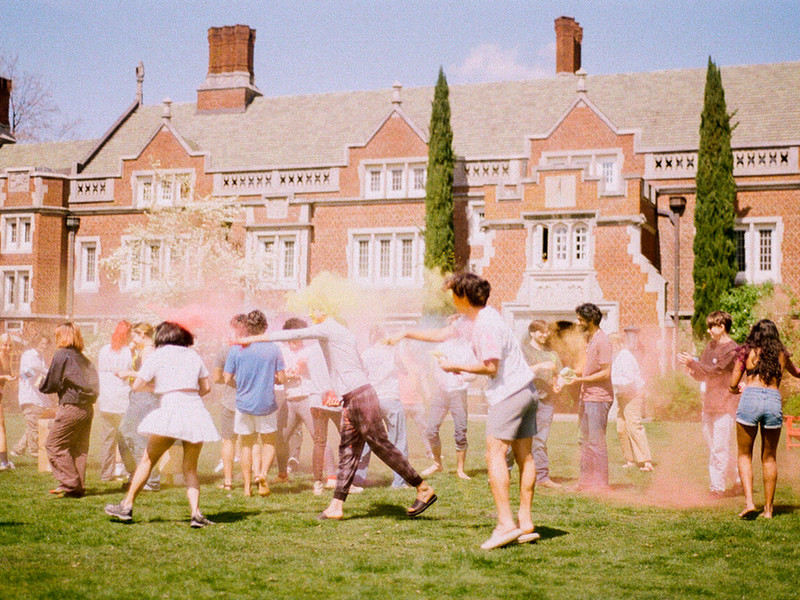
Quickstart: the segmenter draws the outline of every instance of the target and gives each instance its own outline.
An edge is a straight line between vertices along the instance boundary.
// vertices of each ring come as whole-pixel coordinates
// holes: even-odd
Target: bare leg
[[[260,470],[257,470],[258,476],[259,495],[266,496],[270,494],[269,487],[267,481],[267,474],[275,458],[276,452],[276,433],[269,434],[261,434],[261,443]]]
[[[773,429],[765,429],[761,428],[762,444],[762,461],[765,501],[762,516],[766,518],[772,518],[774,506],[773,507],[777,478],[777,471],[776,454],[781,432],[781,428]]]
[[[252,456],[254,448],[254,445],[257,441],[257,434],[241,435],[241,467],[243,479],[243,492],[245,496],[251,496],[252,464],[253,460]]]
[[[183,453],[182,468],[186,486],[187,497],[190,505],[191,513],[193,517],[200,514],[199,505],[199,480],[197,472],[197,467],[200,453],[203,445],[202,442],[198,443],[191,443],[183,441]]]
[[[7,440],[5,424],[4,409],[2,398],[2,396],[0,393],[0,453],[7,454]]]
[[[519,527],[526,533],[533,532],[534,526],[531,517],[532,500],[533,498],[536,479],[536,466],[531,452],[532,442],[532,438],[525,438],[523,439],[513,440],[511,444],[520,472],[520,502],[518,516]]]
[[[424,477],[428,476],[436,472],[442,471],[443,469],[441,453],[441,448],[439,447],[432,446],[431,451],[433,458],[433,464],[421,472],[420,475]]]
[[[223,439],[221,443],[221,457],[223,465],[224,486],[232,486],[233,467],[235,452],[235,442],[231,439]]]
[[[466,474],[465,470],[466,454],[466,450],[456,450],[457,464],[457,476],[462,479],[467,480],[472,478]]]
[[[132,477],[130,485],[126,496],[121,504],[128,508],[132,507],[136,498],[144,486],[147,482],[153,467],[157,464],[162,455],[174,444],[175,439],[155,435],[151,435],[144,453]]]
[[[497,524],[496,531],[507,532],[517,527],[511,512],[509,500],[509,473],[506,461],[506,454],[509,443],[487,435],[486,444],[486,457],[490,487],[497,513]]]
[[[739,514],[744,517],[747,513],[755,510],[755,505],[753,499],[753,478],[752,455],[755,438],[757,434],[758,428],[754,426],[747,426],[737,422],[736,426],[738,453],[738,464],[739,474],[743,488],[745,499],[745,509]]]

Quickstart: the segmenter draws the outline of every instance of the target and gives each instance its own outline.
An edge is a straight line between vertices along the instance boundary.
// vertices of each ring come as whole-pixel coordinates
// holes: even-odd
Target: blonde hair
[[[355,313],[363,304],[363,295],[360,299],[359,289],[353,282],[329,272],[321,272],[306,287],[287,296],[287,305],[290,311],[297,313],[302,313],[303,309],[320,311],[333,318],[343,318],[347,315]]]
[[[54,334],[56,342],[56,347],[62,348],[72,347],[81,353],[84,349],[84,341],[80,330],[78,326],[71,322],[66,322],[57,326]]]

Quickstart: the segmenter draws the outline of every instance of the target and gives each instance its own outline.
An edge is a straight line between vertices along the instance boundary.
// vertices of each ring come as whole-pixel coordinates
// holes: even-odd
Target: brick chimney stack
[[[10,96],[13,85],[12,80],[0,77],[0,146],[6,143],[12,143],[15,141],[11,133],[10,117],[9,113],[10,105]]]
[[[556,47],[556,74],[567,73],[572,74],[579,70],[581,66],[581,47],[583,30],[574,18],[563,16],[555,19]]]
[[[213,27],[208,30],[209,53],[209,66],[207,78],[198,89],[197,110],[201,112],[244,112],[251,101],[262,94],[254,84],[254,47],[256,31],[245,25]]]

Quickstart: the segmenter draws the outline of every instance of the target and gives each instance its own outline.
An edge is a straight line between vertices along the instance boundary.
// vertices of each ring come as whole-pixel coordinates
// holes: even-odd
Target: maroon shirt
[[[734,414],[738,403],[738,396],[731,393],[729,389],[732,373],[739,346],[733,339],[723,343],[712,340],[705,348],[699,360],[695,360],[687,363],[691,374],[695,379],[705,382],[706,388],[703,405],[703,412],[709,414]]]

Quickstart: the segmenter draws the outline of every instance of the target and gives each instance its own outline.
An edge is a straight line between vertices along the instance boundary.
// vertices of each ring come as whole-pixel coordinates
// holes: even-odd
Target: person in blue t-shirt
[[[257,342],[244,347],[233,346],[227,357],[224,370],[226,384],[235,379],[236,389],[236,406],[233,432],[241,436],[241,463],[245,496],[251,496],[251,472],[257,473],[254,480],[258,487],[258,495],[265,496],[270,493],[266,477],[275,455],[278,407],[275,396],[274,385],[285,383],[285,366],[279,346],[271,342]],[[267,330],[266,316],[258,309],[247,314],[245,325],[249,335],[259,335]]]

